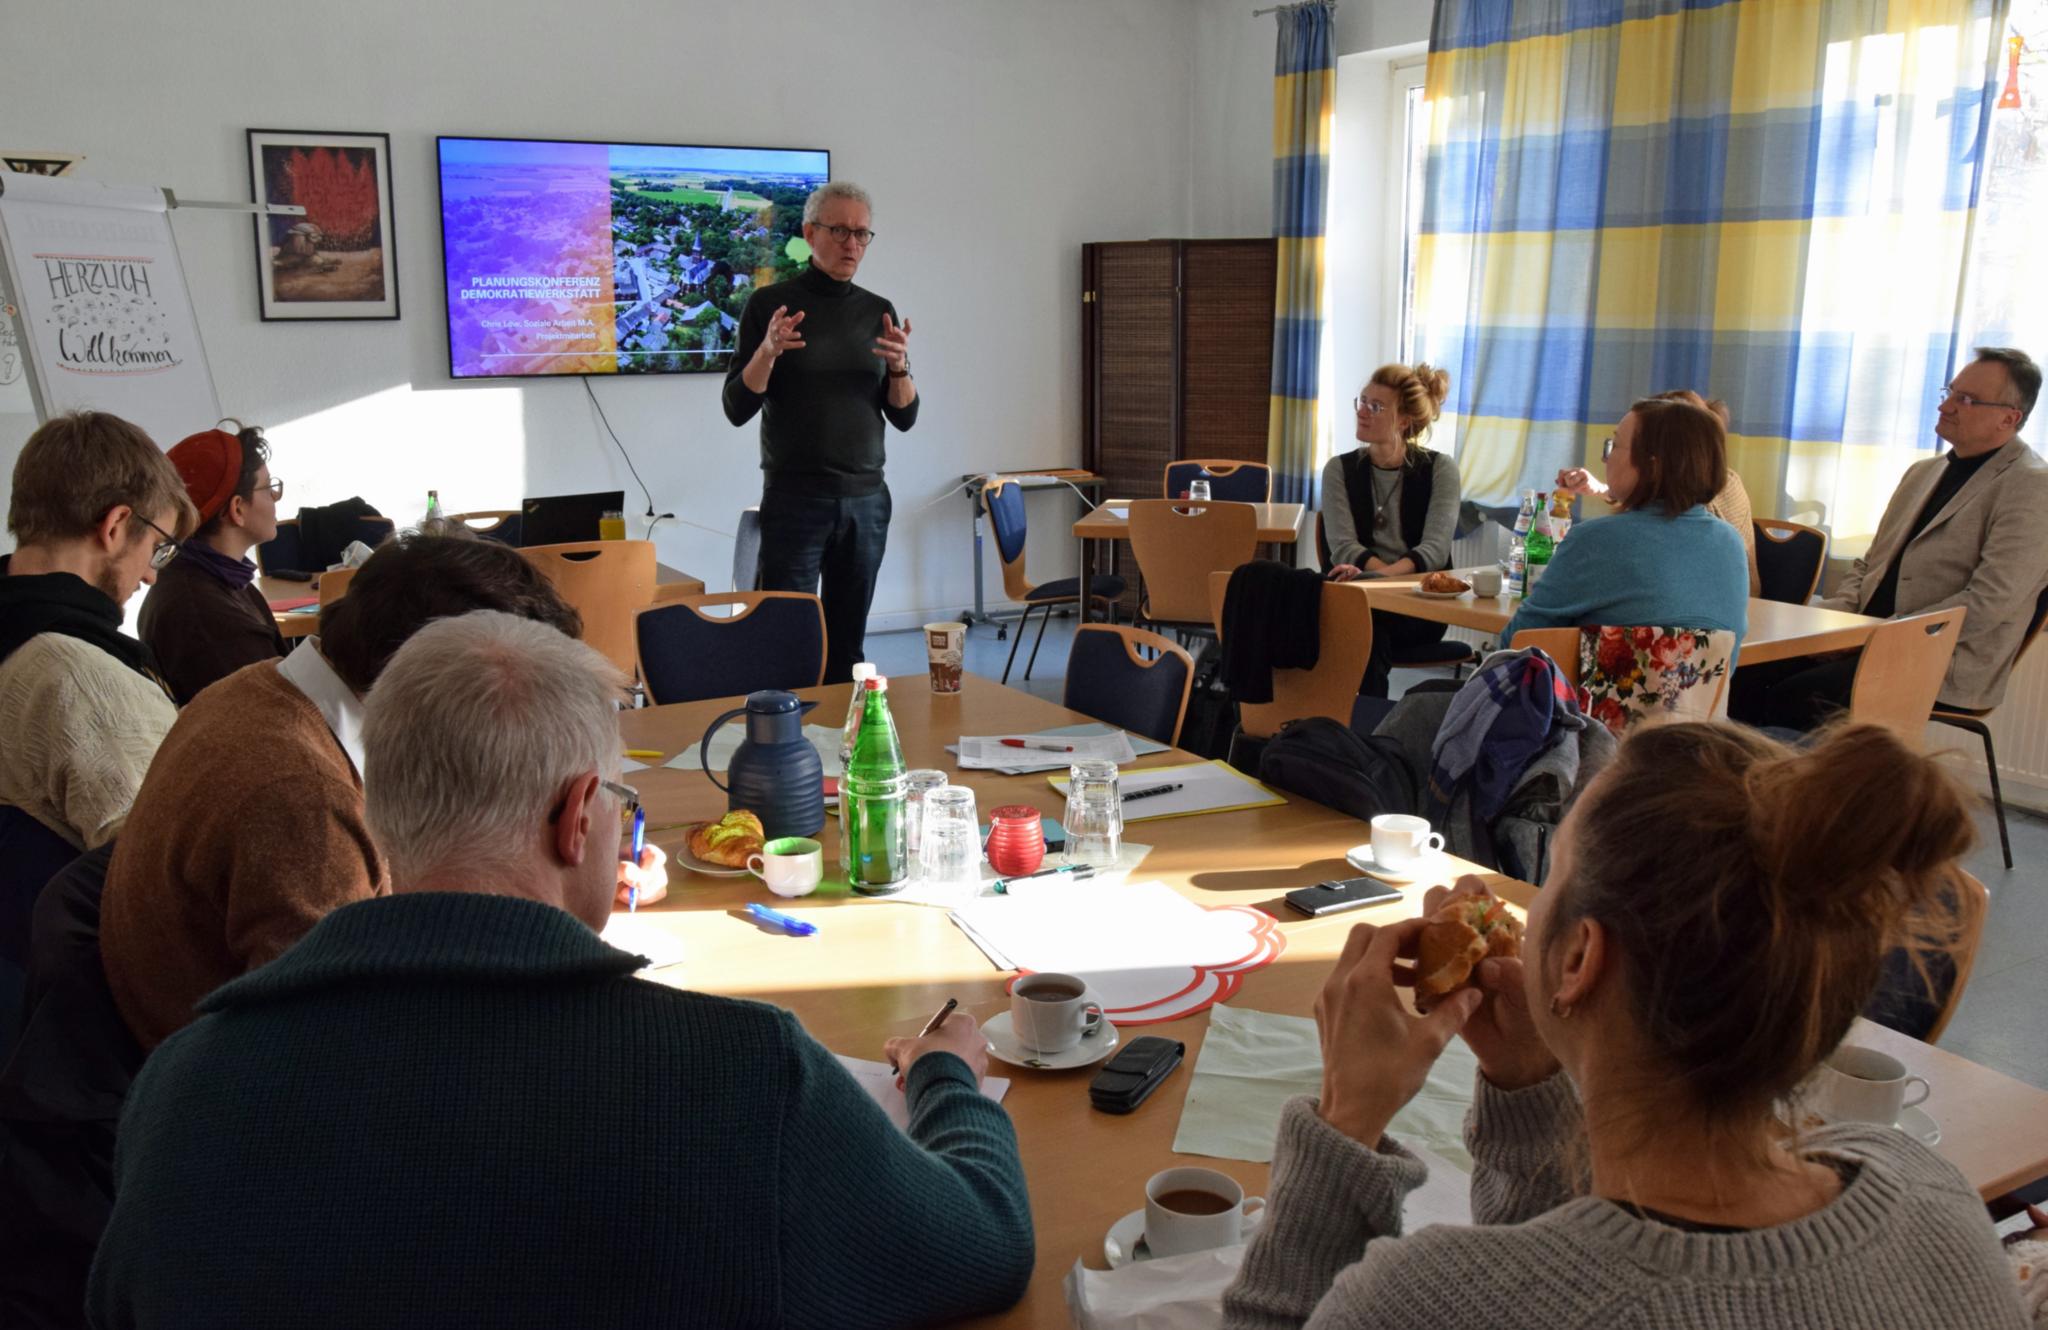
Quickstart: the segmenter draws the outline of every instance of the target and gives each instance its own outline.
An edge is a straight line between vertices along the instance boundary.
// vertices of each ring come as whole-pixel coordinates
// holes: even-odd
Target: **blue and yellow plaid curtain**
[[[1269,423],[1268,460],[1274,472],[1273,498],[1280,502],[1317,503],[1320,472],[1317,396],[1322,327],[1323,257],[1328,171],[1335,79],[1330,0],[1311,0],[1279,10],[1274,103],[1274,170],[1273,227],[1277,242],[1274,344]]]
[[[1521,486],[1547,487],[1560,466],[1598,463],[1598,445],[1635,397],[1682,386],[1729,402],[1732,458],[1762,516],[1822,506],[1838,538],[1871,532],[1902,468],[1930,449],[1937,394],[1969,349],[1958,342],[1958,313],[2003,33],[2005,0],[1437,0],[1425,89],[1430,141],[1417,273],[1418,349],[1451,372],[1461,473],[1469,496],[1498,504]]]

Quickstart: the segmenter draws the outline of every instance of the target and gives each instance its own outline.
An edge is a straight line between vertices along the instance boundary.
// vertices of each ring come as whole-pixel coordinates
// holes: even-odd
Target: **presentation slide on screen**
[[[795,275],[809,257],[801,232],[801,207],[810,191],[829,177],[829,154],[819,151],[441,138],[439,155],[451,370],[456,378],[610,373],[725,372],[735,345],[739,315],[753,289]]]

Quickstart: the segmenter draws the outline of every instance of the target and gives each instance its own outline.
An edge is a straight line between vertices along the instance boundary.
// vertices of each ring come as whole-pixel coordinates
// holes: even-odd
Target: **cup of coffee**
[[[1835,1121],[1852,1121],[1894,1125],[1903,1109],[1925,1102],[1931,1090],[1927,1080],[1909,1073],[1899,1060],[1874,1049],[1845,1044],[1824,1061],[1817,1076],[1817,1106],[1823,1115]]]
[[[930,622],[924,626],[928,652],[928,665],[931,689],[934,693],[955,694],[961,692],[965,641],[967,629],[965,622]]]
[[[1246,1198],[1242,1186],[1226,1175],[1210,1168],[1175,1167],[1154,1175],[1145,1186],[1145,1242],[1153,1256],[1170,1256],[1234,1245],[1244,1240],[1247,1228],[1256,1228],[1266,1205],[1263,1197]]]
[[[1011,989],[1012,1026],[1017,1040],[1025,1049],[1042,1054],[1057,1054],[1073,1048],[1082,1038],[1094,1035],[1101,1027],[1104,1017],[1101,1005],[1088,997],[1085,982],[1071,975],[1043,973],[1022,977]]]
[[[1371,819],[1371,847],[1375,862],[1383,868],[1398,870],[1414,867],[1442,852],[1445,845],[1444,837],[1433,830],[1424,817],[1400,814],[1382,814]]]
[[[1470,577],[1474,598],[1496,598],[1501,594],[1503,583],[1502,571],[1497,567],[1486,567],[1475,570]]]
[[[822,847],[818,841],[798,836],[767,841],[762,852],[750,855],[747,865],[748,871],[761,879],[774,894],[786,897],[800,897],[808,894],[818,886],[822,878]]]

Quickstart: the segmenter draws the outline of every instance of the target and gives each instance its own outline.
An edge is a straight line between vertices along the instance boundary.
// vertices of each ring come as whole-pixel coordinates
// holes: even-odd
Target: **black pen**
[[[1184,789],[1184,783],[1172,783],[1125,794],[1121,797],[1124,802],[1135,800],[1172,792]]]
[[[992,887],[997,894],[1007,894],[1007,888],[1014,883],[1063,875],[1079,880],[1092,877],[1098,869],[1091,865],[1066,865],[1042,869],[1032,873],[996,879]]]

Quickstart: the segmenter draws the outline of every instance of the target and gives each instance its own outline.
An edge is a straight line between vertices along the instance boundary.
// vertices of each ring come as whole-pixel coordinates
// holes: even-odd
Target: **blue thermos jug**
[[[729,793],[728,809],[749,809],[761,819],[767,839],[814,836],[825,824],[821,758],[802,732],[803,717],[819,703],[802,701],[788,691],[764,690],[749,694],[744,707],[723,713],[710,724],[700,745],[700,762],[714,783]],[[709,768],[708,753],[711,737],[727,722],[744,713],[747,735],[729,761],[727,783]]]

